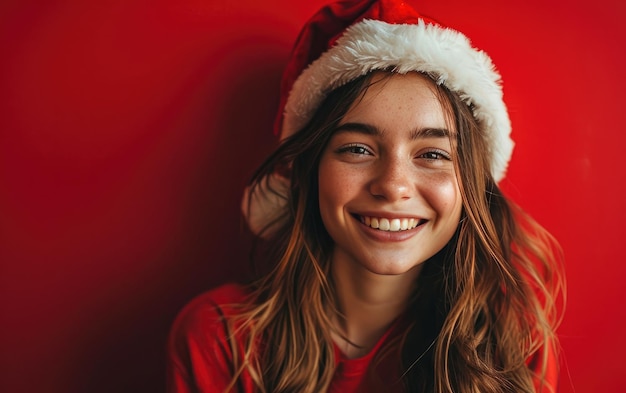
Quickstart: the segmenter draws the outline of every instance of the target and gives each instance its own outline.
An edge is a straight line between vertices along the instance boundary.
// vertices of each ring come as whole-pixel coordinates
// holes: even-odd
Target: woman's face
[[[395,74],[380,82],[381,74],[374,74],[371,85],[361,100],[357,100],[343,118],[322,154],[319,167],[319,208],[324,225],[334,242],[333,263],[353,264],[376,274],[396,275],[408,272],[441,250],[452,237],[460,220],[462,201],[452,158],[454,146],[450,142],[455,131],[448,128],[443,110],[430,80],[415,72],[404,75]]]

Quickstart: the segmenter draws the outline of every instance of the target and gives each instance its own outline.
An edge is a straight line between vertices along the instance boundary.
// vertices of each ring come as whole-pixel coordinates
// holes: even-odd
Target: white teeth
[[[400,229],[403,230],[407,230],[409,227],[409,219],[405,218],[401,220],[401,225]]]
[[[401,227],[401,224],[400,219],[392,219],[390,223],[390,231],[399,231]]]
[[[384,231],[390,231],[394,232],[407,230],[415,228],[419,222],[416,218],[404,218],[400,219],[396,218],[392,219],[382,218],[375,217],[363,216],[362,220],[364,224],[372,228],[377,229]]]
[[[380,220],[379,218],[379,229],[385,231],[389,231],[390,229],[390,225],[389,220],[385,218],[381,218]]]

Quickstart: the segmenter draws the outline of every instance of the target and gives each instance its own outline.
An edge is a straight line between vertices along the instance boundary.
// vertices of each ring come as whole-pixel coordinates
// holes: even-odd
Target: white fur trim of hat
[[[389,70],[402,74],[415,71],[428,74],[438,83],[457,93],[466,104],[471,106],[486,139],[492,177],[499,182],[504,176],[515,144],[510,137],[511,126],[502,91],[500,76],[487,54],[474,48],[466,36],[455,30],[419,20],[413,24],[394,24],[378,20],[364,19],[347,28],[334,44],[304,69],[294,82],[285,103],[280,134],[281,140],[300,130],[308,123],[318,107],[331,91],[359,77],[376,70]],[[277,175],[269,180],[286,193],[281,197],[261,195],[267,193],[267,187],[246,190],[242,208],[251,230],[257,234],[271,222],[270,218],[279,217],[286,204],[286,194],[289,188],[288,180]],[[271,228],[267,228],[266,234],[272,234]]]
[[[364,20],[348,28],[336,44],[304,70],[294,84],[286,105],[281,139],[288,137],[306,125],[318,107],[330,91],[374,70],[389,69],[401,74],[413,71],[426,73],[436,78],[436,82],[459,94],[465,103],[474,107],[474,116],[484,129],[491,158],[491,172],[497,182],[504,177],[514,144],[510,137],[511,127],[500,84],[500,76],[486,54],[473,48],[468,40],[463,34],[451,29],[424,23],[397,25],[375,20]]]

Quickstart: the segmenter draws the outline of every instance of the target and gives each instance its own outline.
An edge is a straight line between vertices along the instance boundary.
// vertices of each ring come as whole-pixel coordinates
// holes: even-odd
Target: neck
[[[338,329],[337,333],[333,334],[333,338],[344,354],[349,358],[359,357],[364,355],[370,351],[394,321],[406,308],[415,289],[415,284],[421,268],[421,264],[401,275],[382,275],[373,273],[344,255],[334,255],[332,262],[332,273],[338,301],[338,307],[341,315],[336,316],[335,322]]]

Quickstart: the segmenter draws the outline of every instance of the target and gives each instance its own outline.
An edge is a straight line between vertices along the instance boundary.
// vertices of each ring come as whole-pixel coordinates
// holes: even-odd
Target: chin
[[[364,267],[372,273],[380,275],[385,275],[394,276],[403,275],[409,273],[418,273],[422,266],[423,266],[423,262],[407,261],[406,263],[400,262],[395,262],[391,263],[385,262],[369,264],[371,265]]]

